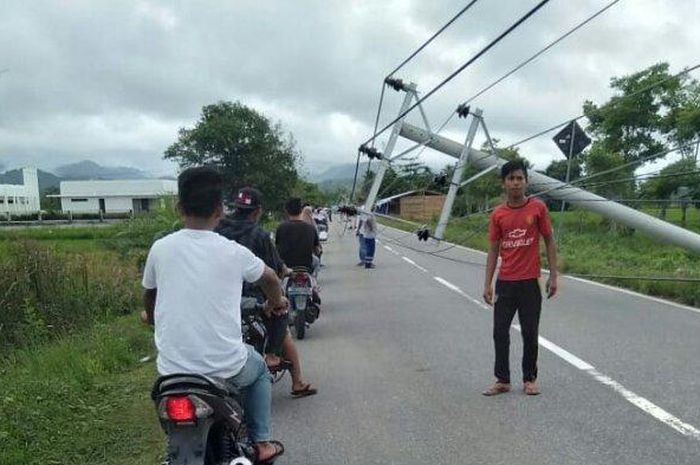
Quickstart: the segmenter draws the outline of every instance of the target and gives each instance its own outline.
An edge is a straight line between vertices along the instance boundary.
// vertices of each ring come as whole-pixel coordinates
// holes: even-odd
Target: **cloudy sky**
[[[0,104],[0,164],[11,167],[32,163],[47,170],[64,163],[90,159],[103,164],[139,167],[156,174],[173,174],[177,167],[161,159],[164,149],[175,140],[178,128],[194,124],[202,106],[220,100],[238,100],[259,110],[292,132],[305,159],[306,169],[315,172],[333,164],[354,161],[357,146],[371,134],[383,77],[468,2],[455,0],[267,0],[168,1],[124,0],[4,0],[0,20],[0,72]],[[583,100],[604,101],[609,95],[609,77],[634,72],[662,60],[671,63],[672,72],[700,62],[700,0],[622,0],[609,11],[473,103],[483,109],[491,134],[507,144],[580,113]],[[463,100],[605,5],[611,0],[552,0],[538,14],[424,104],[432,124],[436,126]],[[481,0],[396,76],[417,83],[419,91],[428,91],[534,5],[537,0]],[[548,135],[523,146],[521,152],[542,169],[559,154]],[[396,116],[401,96],[389,90],[381,117],[385,124]],[[444,134],[462,141],[466,132],[466,121],[454,119]],[[428,150],[420,156],[434,166],[452,160]]]

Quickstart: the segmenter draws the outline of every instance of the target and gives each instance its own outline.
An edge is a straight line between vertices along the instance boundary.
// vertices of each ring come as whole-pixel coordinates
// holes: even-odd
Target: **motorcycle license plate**
[[[290,287],[289,290],[289,294],[302,295],[311,295],[311,289],[306,287]]]

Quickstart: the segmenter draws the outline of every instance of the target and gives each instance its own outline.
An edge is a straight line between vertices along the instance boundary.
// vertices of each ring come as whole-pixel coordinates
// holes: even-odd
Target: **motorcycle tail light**
[[[196,420],[196,410],[195,406],[188,396],[174,396],[166,398],[166,412],[169,419],[175,422],[192,422]]]
[[[296,274],[294,277],[294,282],[299,285],[306,285],[308,281],[308,277],[303,274]]]

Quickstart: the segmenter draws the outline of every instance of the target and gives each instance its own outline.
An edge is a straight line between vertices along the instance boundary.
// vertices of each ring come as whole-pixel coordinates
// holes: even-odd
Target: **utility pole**
[[[593,211],[605,217],[616,221],[629,227],[636,229],[662,241],[674,244],[700,255],[700,235],[623,205],[537,172],[533,171],[529,175],[529,184],[535,189],[547,192],[547,196],[559,200],[564,200],[583,209]],[[423,129],[404,122],[401,127],[400,136],[419,143],[428,137],[432,137],[426,145],[436,150],[456,158],[460,156],[463,150],[463,145],[450,139],[434,134],[430,134]],[[468,160],[480,169],[485,169],[495,165],[500,167],[506,160],[472,149]]]
[[[477,108],[473,113],[471,122],[462,151],[456,165],[448,191],[435,232],[434,237],[439,240],[443,239],[445,230],[449,220],[457,193],[460,187],[463,172],[468,160],[473,142],[478,128],[480,124],[480,119],[483,111]]]

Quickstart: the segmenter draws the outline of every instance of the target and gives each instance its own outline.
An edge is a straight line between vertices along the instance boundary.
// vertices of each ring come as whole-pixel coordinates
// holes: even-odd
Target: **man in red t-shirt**
[[[507,200],[493,211],[489,225],[489,237],[490,245],[487,260],[483,297],[486,302],[494,305],[494,324],[493,335],[495,346],[495,371],[496,381],[482,394],[491,396],[511,391],[509,362],[510,340],[510,325],[517,311],[523,340],[523,351],[522,368],[525,394],[539,395],[537,381],[538,331],[542,299],[539,281],[540,274],[539,243],[540,234],[544,239],[550,271],[546,286],[547,298],[554,296],[557,290],[556,248],[546,205],[538,199],[525,196],[528,181],[527,168],[522,159],[506,162],[501,168],[501,177]],[[495,299],[492,283],[499,255],[501,264],[495,286]]]

